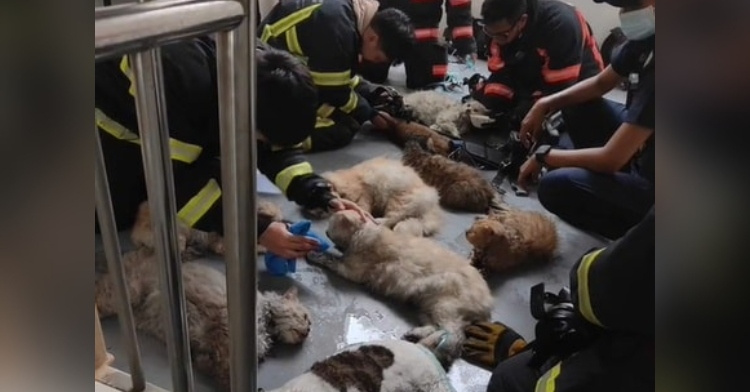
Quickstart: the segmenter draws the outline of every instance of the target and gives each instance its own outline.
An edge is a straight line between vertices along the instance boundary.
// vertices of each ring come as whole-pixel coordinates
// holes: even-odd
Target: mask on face
[[[621,28],[626,37],[631,40],[640,40],[655,34],[655,11],[653,7],[650,6],[645,8],[620,14]]]

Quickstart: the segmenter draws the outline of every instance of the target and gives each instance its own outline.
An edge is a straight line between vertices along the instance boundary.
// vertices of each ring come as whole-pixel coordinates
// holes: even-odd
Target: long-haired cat
[[[479,217],[466,232],[466,239],[473,245],[472,264],[485,273],[495,273],[508,271],[526,263],[537,262],[547,262],[553,260],[558,244],[558,237],[555,223],[549,218],[540,212],[510,209],[503,211],[493,212],[487,216]]]
[[[229,341],[226,279],[224,274],[214,268],[198,262],[182,263],[182,282],[185,295],[188,331],[192,358],[197,369],[215,379],[218,386],[224,390],[229,390]],[[165,327],[162,309],[163,300],[159,283],[158,262],[151,249],[141,248],[122,255],[130,299],[137,329],[164,340]],[[273,342],[280,342],[288,344],[298,344],[305,340],[310,331],[309,311],[299,302],[296,289],[292,288],[282,295],[271,292],[257,293],[258,309],[257,329],[258,333],[257,343],[259,359],[266,356]],[[118,305],[111,276],[107,273],[97,275],[95,283],[95,300],[100,316],[105,317],[115,314]]]
[[[419,91],[407,94],[403,97],[404,109],[417,121],[444,135],[454,138],[459,138],[471,130],[471,124],[470,115],[474,113],[488,115],[489,111],[486,107],[476,100],[469,100],[465,104],[455,99],[446,94],[431,90],[426,91]]]
[[[224,240],[218,233],[201,231],[182,224],[178,223],[177,227],[178,231],[178,246],[181,253],[188,259],[210,252],[219,255],[224,255]],[[131,240],[136,247],[154,248],[154,240],[149,206],[147,201],[143,201],[139,207],[131,233]],[[272,202],[262,200],[258,200],[257,211],[258,220],[277,221],[281,221],[283,217],[280,208]],[[260,254],[265,253],[266,249],[258,244],[257,251]]]
[[[323,173],[322,176],[331,182],[336,193],[340,196],[354,202],[380,221],[385,226],[401,233],[420,236],[431,236],[439,230],[442,223],[443,212],[439,204],[439,195],[434,188],[426,184],[413,169],[404,165],[400,160],[381,157],[376,157],[346,169]]]
[[[502,209],[502,199],[487,179],[485,179],[477,169],[435,153],[434,146],[431,139],[412,139],[406,143],[402,160],[404,164],[415,169],[425,183],[436,188],[440,197],[440,203],[446,208],[463,211],[479,213],[487,213],[491,208]]]
[[[427,138],[432,140],[436,153],[440,154],[444,156],[449,156],[452,150],[451,146],[450,139],[425,125],[415,121],[409,121],[395,118],[389,124],[388,128],[380,132],[393,143],[400,147],[404,147],[407,141],[415,138]]]
[[[267,392],[333,392],[348,391],[371,392],[455,392],[443,368],[436,360],[436,352],[422,345],[402,340],[391,339],[373,341],[352,345],[335,354],[313,364],[310,370],[288,381],[281,387]]]
[[[307,258],[310,263],[322,266],[353,282],[364,285],[374,292],[399,301],[415,305],[419,310],[422,327],[414,329],[404,337],[413,342],[433,339],[443,330],[450,333],[449,338],[433,342],[445,356],[450,358],[458,355],[464,337],[463,328],[472,322],[487,321],[490,316],[493,299],[486,281],[477,269],[466,259],[428,238],[401,235],[381,225],[361,220],[354,211],[342,211],[334,214],[329,221],[327,235],[343,254],[340,258],[330,253],[310,253]]]

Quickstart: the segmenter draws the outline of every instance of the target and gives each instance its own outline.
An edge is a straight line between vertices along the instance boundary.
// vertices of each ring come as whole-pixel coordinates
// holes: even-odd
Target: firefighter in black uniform
[[[161,50],[175,188],[179,220],[188,226],[211,232],[223,233],[223,217],[222,213],[218,100],[215,43],[207,36],[164,46]],[[317,107],[317,91],[306,68],[295,58],[287,53],[259,44],[257,50],[257,122],[259,134],[257,163],[260,171],[275,183],[289,199],[307,208],[357,208],[354,203],[336,198],[331,192],[329,184],[315,173],[301,154],[301,143],[307,138],[315,123]],[[119,231],[132,226],[138,207],[147,197],[134,97],[136,92],[132,71],[127,56],[98,63],[95,69],[95,115],[100,134],[115,215]],[[300,257],[315,248],[315,243],[300,237],[292,236],[283,224],[258,221],[258,233],[261,243],[273,252],[285,257]]]
[[[521,120],[537,99],[562,90],[580,81],[592,77],[603,70],[603,61],[590,27],[581,12],[568,3],[558,0],[485,0],[481,10],[485,34],[491,38],[488,66],[491,75],[472,92],[472,96],[494,112],[510,114],[514,118]],[[566,129],[576,147],[583,148],[603,145],[617,128],[619,124],[617,113],[622,112],[622,105],[598,97],[566,108],[563,113]]]
[[[258,31],[261,41],[293,54],[305,62],[319,91],[318,119],[314,131],[304,144],[307,151],[320,151],[337,149],[349,144],[362,124],[370,120],[376,128],[387,128],[387,114],[376,112],[371,105],[380,89],[356,75],[357,65],[361,59],[376,63],[391,64],[401,62],[410,53],[414,39],[414,32],[407,16],[402,12],[394,9],[379,11],[377,0],[280,0],[262,21]]]
[[[573,334],[559,335],[568,342],[582,342],[576,345],[566,344],[562,341],[550,341],[551,355],[538,367],[530,362],[536,352],[540,352],[540,334],[556,333],[540,323],[536,326],[536,342],[529,346],[512,328],[500,323],[479,323],[467,327],[467,340],[464,346],[464,357],[473,363],[494,369],[487,392],[529,392],[533,391],[582,392],[594,391],[635,392],[653,390],[655,379],[655,324],[653,291],[655,260],[655,216],[652,208],[644,219],[621,238],[608,246],[586,253],[573,267],[570,274],[571,312],[559,312],[556,317],[565,314],[570,316],[564,321],[565,328],[575,326],[577,336],[589,336],[584,339],[573,339]]]
[[[622,31],[628,39],[604,71],[565,90],[538,100],[522,122],[520,137],[529,144],[534,143],[546,114],[602,96],[626,80],[630,81],[626,104],[613,135],[599,144],[568,150],[554,149],[547,145],[539,146],[533,155],[520,169],[518,184],[523,187],[536,180],[542,166],[551,170],[539,180],[537,191],[539,200],[544,207],[572,225],[612,239],[618,238],[641,220],[655,202],[655,0],[605,0],[611,4],[622,8],[620,14]]]
[[[455,52],[454,55],[460,59],[464,59],[468,56],[476,61],[477,51],[473,27],[473,19],[471,11],[472,0],[381,0],[381,9],[394,8],[403,10],[410,18],[415,28],[416,45],[410,56],[405,60],[406,82],[407,87],[411,89],[421,89],[433,87],[437,83],[445,82],[448,66],[448,54],[445,47],[439,43],[440,32],[439,26],[443,13],[443,6],[445,7],[447,28],[444,35],[450,41]],[[362,62],[361,67],[361,75],[371,81],[377,83],[382,83],[388,78],[389,66]]]

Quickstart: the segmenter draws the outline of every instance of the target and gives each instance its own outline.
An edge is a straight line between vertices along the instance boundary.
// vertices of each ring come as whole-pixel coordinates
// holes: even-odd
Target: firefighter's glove
[[[522,351],[528,344],[519,334],[509,327],[499,322],[477,322],[465,328],[466,339],[463,345],[463,357],[466,361],[489,370],[493,369],[502,361]]]

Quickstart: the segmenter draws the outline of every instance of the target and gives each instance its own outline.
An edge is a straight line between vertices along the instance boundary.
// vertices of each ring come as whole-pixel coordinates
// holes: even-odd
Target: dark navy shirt
[[[630,83],[627,100],[627,111],[624,122],[655,130],[655,35],[643,40],[635,41],[628,41],[615,56],[612,62],[612,68],[618,74],[629,79]],[[655,135],[652,134],[635,163],[637,172],[645,178],[654,183],[655,179]]]

